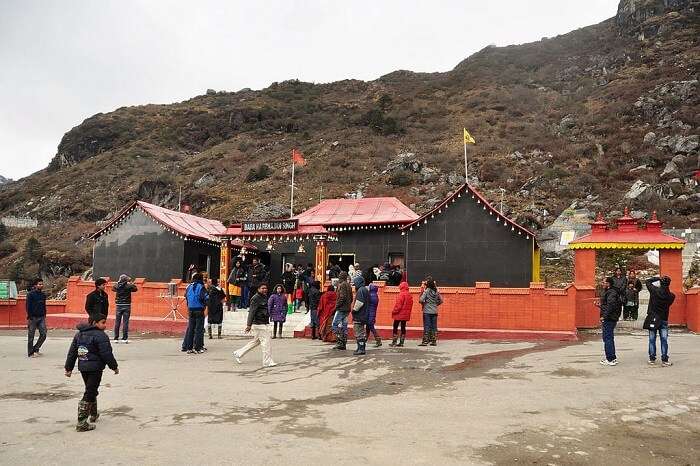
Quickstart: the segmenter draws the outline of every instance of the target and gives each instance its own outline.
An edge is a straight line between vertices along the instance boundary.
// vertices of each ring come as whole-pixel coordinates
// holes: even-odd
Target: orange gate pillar
[[[573,288],[575,295],[575,320],[577,328],[594,328],[600,326],[599,314],[599,310],[595,303],[595,283],[596,249],[576,249],[574,252],[574,284]]]
[[[230,272],[229,268],[230,264],[231,245],[229,240],[225,240],[221,242],[220,251],[220,267],[219,284],[225,291],[228,300],[229,297],[227,280]]]
[[[576,249],[574,252],[574,273],[575,271],[574,284],[577,285],[590,286],[595,287],[596,250],[592,249]]]
[[[675,295],[675,300],[669,315],[669,324],[678,325],[685,325],[687,320],[686,317],[686,297],[683,291],[683,278],[682,249],[661,249],[659,252],[659,270],[660,276],[668,276],[672,279],[670,289]]]
[[[316,240],[315,257],[315,277],[321,284],[324,288],[325,276],[326,269],[328,258],[328,248],[326,240]]]

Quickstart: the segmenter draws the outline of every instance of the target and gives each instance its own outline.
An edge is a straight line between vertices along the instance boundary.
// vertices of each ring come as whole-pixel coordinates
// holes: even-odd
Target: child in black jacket
[[[77,358],[78,366],[85,385],[85,393],[78,406],[78,419],[75,431],[82,432],[92,430],[96,427],[88,422],[88,415],[91,422],[96,422],[99,416],[97,409],[96,399],[104,368],[108,366],[115,374],[119,373],[118,365],[113,355],[109,337],[104,331],[106,327],[106,319],[104,315],[90,316],[88,323],[82,323],[77,326],[78,332],[75,336],[69,350],[65,364],[65,377],[71,377]]]

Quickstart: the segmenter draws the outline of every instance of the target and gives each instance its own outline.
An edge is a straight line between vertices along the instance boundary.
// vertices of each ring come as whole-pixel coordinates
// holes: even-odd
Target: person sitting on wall
[[[95,290],[90,293],[86,296],[85,310],[88,316],[93,316],[102,315],[105,320],[108,316],[109,303],[108,296],[105,290],[107,281],[103,278],[97,278],[95,281]]]

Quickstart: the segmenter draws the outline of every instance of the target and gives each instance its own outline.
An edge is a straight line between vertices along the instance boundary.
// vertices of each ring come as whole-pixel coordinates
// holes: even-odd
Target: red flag
[[[292,149],[292,156],[293,164],[304,166],[306,163],[306,161],[302,155],[301,152],[296,149]]]

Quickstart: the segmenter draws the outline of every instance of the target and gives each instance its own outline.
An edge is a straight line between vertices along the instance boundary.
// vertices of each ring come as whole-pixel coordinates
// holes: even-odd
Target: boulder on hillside
[[[675,178],[679,177],[679,172],[678,167],[673,161],[669,161],[666,165],[664,170],[663,171],[660,176],[661,179],[668,179]]]
[[[288,205],[284,205],[273,201],[267,201],[257,205],[250,215],[248,216],[247,220],[255,220],[278,219],[289,218],[290,210]]]

